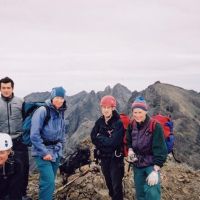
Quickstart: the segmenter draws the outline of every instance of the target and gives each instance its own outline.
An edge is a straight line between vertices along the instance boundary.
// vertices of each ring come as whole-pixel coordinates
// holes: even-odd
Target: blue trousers
[[[39,157],[35,157],[36,164],[40,174],[39,183],[39,200],[51,200],[53,199],[53,195],[55,188],[55,180],[57,171],[59,166],[60,160],[60,158],[57,159],[56,162],[46,161]]]
[[[136,191],[136,199],[139,200],[159,200],[161,199],[161,195],[160,178],[160,173],[159,176],[159,180],[158,184],[157,184],[153,186],[149,186],[146,181],[147,176],[153,171],[153,166],[151,166],[142,168],[133,167],[134,176],[134,180]]]

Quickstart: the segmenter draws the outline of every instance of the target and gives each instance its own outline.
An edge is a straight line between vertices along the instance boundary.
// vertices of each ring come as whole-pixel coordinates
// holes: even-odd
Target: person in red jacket
[[[101,167],[103,174],[105,178],[106,184],[109,191],[109,194],[112,198],[112,200],[123,200],[122,179],[124,175],[123,147],[122,149],[123,142],[124,128],[119,115],[116,110],[116,99],[112,96],[107,95],[103,97],[100,102],[100,104],[102,115],[96,122],[92,130],[91,135],[91,139],[96,148],[97,155],[101,162]]]

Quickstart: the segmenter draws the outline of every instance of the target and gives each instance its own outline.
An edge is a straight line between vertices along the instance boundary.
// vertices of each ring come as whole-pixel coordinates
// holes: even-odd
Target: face
[[[3,165],[7,160],[10,153],[10,150],[3,150],[5,151],[0,151],[0,165]]]
[[[136,109],[133,109],[132,115],[133,113],[133,118],[134,118],[136,122],[140,123],[144,121],[146,118],[146,116],[147,112],[139,108],[134,108]]]
[[[10,97],[11,96],[13,92],[13,87],[12,89],[11,83],[1,83],[0,88],[1,94],[5,97]]]
[[[56,107],[54,108],[59,109],[61,106],[62,108],[62,106],[64,102],[64,98],[63,97],[59,97],[57,96],[52,99],[52,104]]]
[[[112,111],[115,109],[113,107],[105,106],[101,106],[101,110],[104,117],[107,118],[111,118],[112,114]]]

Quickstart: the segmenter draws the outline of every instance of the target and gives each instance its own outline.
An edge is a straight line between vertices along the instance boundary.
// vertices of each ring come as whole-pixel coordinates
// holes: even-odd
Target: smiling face
[[[57,96],[52,99],[52,103],[55,107],[57,109],[61,108],[64,102],[64,98],[62,97]]]
[[[11,151],[9,150],[3,150],[5,151],[0,151],[0,166],[5,164],[5,162],[6,162]]]
[[[112,113],[114,109],[113,107],[107,106],[101,106],[101,111],[103,115],[105,118],[106,119],[110,119],[112,117]]]
[[[142,109],[138,108],[134,108],[136,109],[133,109],[132,114],[135,121],[139,123],[144,122],[144,121],[146,118],[146,116],[147,112]]]

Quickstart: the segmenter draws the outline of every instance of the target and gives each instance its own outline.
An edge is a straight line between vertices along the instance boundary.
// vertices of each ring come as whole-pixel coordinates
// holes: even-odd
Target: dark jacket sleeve
[[[164,137],[163,130],[160,124],[156,123],[155,129],[153,133],[153,141],[152,146],[153,156],[153,160],[154,164],[160,166],[161,168],[166,160],[167,156],[168,152],[167,154],[167,149]]]
[[[128,148],[132,148],[132,138],[131,134],[132,130],[132,126],[133,125],[129,124],[127,129],[126,132],[126,139]]]
[[[124,128],[122,122],[119,120],[114,123],[112,135],[109,138],[107,134],[108,133],[104,134],[104,130],[102,130],[101,123],[101,118],[99,121],[98,119],[93,128],[91,134],[91,138],[92,142],[96,147],[98,149],[103,153],[112,153],[122,145],[124,133]]]
[[[123,142],[124,128],[122,123],[119,119],[115,124],[111,137],[106,137],[108,136],[102,135],[103,134],[97,136],[98,143],[103,147],[112,147],[110,148],[115,149],[120,146],[121,146],[122,142]]]
[[[92,143],[96,146],[98,145],[97,136],[97,135],[99,132],[99,130],[98,121],[96,121],[94,126],[92,130],[90,135]]]

